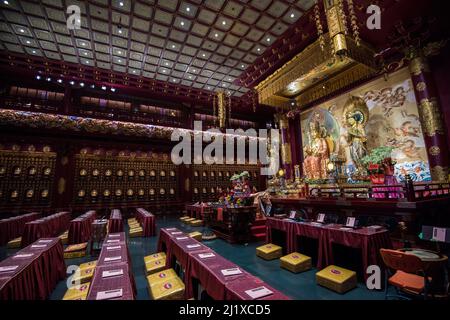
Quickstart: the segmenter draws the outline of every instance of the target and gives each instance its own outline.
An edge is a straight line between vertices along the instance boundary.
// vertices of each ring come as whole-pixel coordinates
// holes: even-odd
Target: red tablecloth
[[[175,258],[185,270],[188,266],[188,262],[190,257],[189,253],[194,252],[200,251],[211,250],[206,246],[194,239],[185,234],[183,234],[171,239],[171,244],[168,249],[166,255],[166,265],[172,266]]]
[[[114,233],[123,232],[123,223],[122,216],[120,210],[116,209],[113,209],[111,213],[109,223],[109,233]]]
[[[34,220],[39,218],[42,214],[34,212],[35,213],[31,213],[0,220],[0,246],[3,246],[11,240],[16,238],[22,236],[24,228],[26,223]]]
[[[123,290],[123,296],[115,300],[134,300],[137,292],[136,286],[133,274],[131,261],[126,241],[125,233],[110,233],[105,239],[95,270],[87,300],[97,300],[97,293],[103,291],[121,289]],[[123,275],[105,278],[103,278],[102,273],[109,270],[123,270]],[[118,259],[115,257],[121,257]]]
[[[203,219],[203,216],[204,208],[208,206],[205,204],[193,204],[191,205],[186,205],[185,208],[187,212],[187,216],[188,215],[193,218],[199,219]]]
[[[274,293],[267,296],[256,299],[257,300],[290,300],[290,298],[286,296],[277,290],[269,286],[258,278],[248,274],[245,278],[240,278],[236,280],[226,283],[226,300],[253,300],[245,291],[261,287],[264,287],[268,289]]]
[[[111,265],[96,266],[93,278],[87,299],[88,300],[97,300],[97,294],[102,291],[106,291],[113,290],[122,289],[122,296],[113,300],[135,300],[135,291],[133,287],[132,282],[130,278],[132,275],[132,271],[130,266],[126,263],[116,263]],[[114,270],[122,270],[123,274],[119,276],[104,278],[102,276],[104,271],[112,271]]]
[[[161,228],[160,231],[158,240],[158,244],[157,248],[158,252],[160,252],[165,251],[163,252],[171,251],[171,248],[169,248],[172,244],[170,240],[174,237],[178,237],[183,235],[185,234],[178,229],[176,228]]]
[[[35,241],[40,238],[49,237],[53,237],[57,236],[63,232],[68,228],[70,222],[71,216],[70,212],[61,212],[46,217],[41,219],[35,220],[31,222],[26,223],[22,237],[22,247],[29,245]]]
[[[342,229],[342,226],[338,225],[330,225],[326,227],[327,232],[326,237],[322,243],[326,244],[322,246],[323,254],[322,264],[318,267],[325,267],[333,263],[334,259],[332,247],[334,243],[354,248],[360,248],[362,252],[362,261],[365,278],[368,276],[365,271],[369,265],[381,265],[380,249],[383,248],[392,249],[392,244],[388,232],[385,230],[381,230],[377,231],[369,228],[364,228],[352,230],[348,230]]]
[[[0,269],[9,266],[18,266],[14,271],[8,272],[0,272],[0,300],[29,300],[46,299],[54,289],[59,281],[63,280],[66,275],[66,269],[64,259],[64,252],[63,246],[59,238],[41,238],[41,239],[23,249],[0,263]]]
[[[189,254],[191,257],[189,260],[189,264],[185,275],[186,297],[189,299],[194,297],[193,283],[192,278],[198,279],[198,280],[209,296],[216,300],[225,300],[227,297],[227,291],[226,284],[232,281],[245,279],[249,274],[241,268],[242,273],[237,275],[224,276],[220,270],[239,267],[237,265],[227,260],[213,251],[211,250],[201,252],[197,251]],[[199,255],[205,253],[213,253],[215,257],[205,258],[201,259]]]
[[[266,239],[268,243],[272,242],[272,228],[286,232],[286,242],[280,245],[286,246],[288,254],[296,251],[301,253],[301,248],[298,248],[297,237],[302,236],[310,238],[318,239],[318,255],[317,268],[322,269],[334,262],[332,247],[334,243],[354,248],[360,248],[362,252],[362,264],[365,271],[368,266],[374,264],[381,265],[381,260],[379,254],[379,249],[384,248],[392,248],[392,244],[387,230],[383,229],[376,231],[371,228],[350,229],[344,228],[340,225],[323,225],[312,223],[299,223],[287,220],[268,218],[266,224],[268,229]],[[364,271],[364,275],[367,279],[367,275]]]
[[[71,220],[68,233],[68,244],[77,244],[86,242],[90,241],[92,230],[91,224],[96,218],[96,211],[89,211],[75,219]]]
[[[143,229],[143,233],[144,237],[148,237],[155,236],[156,234],[156,229],[155,216],[146,210],[142,208],[138,208],[136,211],[137,217],[138,222],[139,222]]]

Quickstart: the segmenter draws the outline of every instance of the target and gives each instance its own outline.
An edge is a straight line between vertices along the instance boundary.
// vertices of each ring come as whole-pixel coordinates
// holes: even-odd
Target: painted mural
[[[394,176],[399,181],[403,181],[406,174],[410,174],[414,181],[427,181],[431,180],[430,172],[423,135],[419,119],[418,110],[411,80],[407,69],[402,69],[390,75],[387,80],[381,78],[367,84],[322,104],[302,114],[301,120],[304,161],[303,165],[308,179],[324,179],[327,175],[327,165],[337,160],[341,163],[350,182],[353,176],[357,175],[365,170],[362,160],[371,150],[383,146],[392,147],[391,157],[395,164]]]

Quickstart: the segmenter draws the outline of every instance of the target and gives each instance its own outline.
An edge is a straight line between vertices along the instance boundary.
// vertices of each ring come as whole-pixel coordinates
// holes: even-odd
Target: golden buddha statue
[[[326,130],[320,127],[319,122],[310,122],[310,140],[309,145],[304,147],[304,153],[306,154],[306,158],[304,160],[303,167],[306,178],[311,180],[326,179],[327,177],[327,165],[329,161],[330,152],[329,151],[329,147],[326,138],[325,139],[326,133],[322,131]]]

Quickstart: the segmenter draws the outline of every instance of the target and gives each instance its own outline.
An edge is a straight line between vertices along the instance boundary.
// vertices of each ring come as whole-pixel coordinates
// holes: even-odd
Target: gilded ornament
[[[428,137],[432,137],[438,134],[445,134],[442,116],[440,112],[438,104],[436,99],[432,98],[431,100],[427,99],[420,100],[419,116],[420,114],[421,124],[424,132]]]
[[[437,146],[433,146],[429,148],[429,154],[433,156],[438,156],[440,153],[441,152],[439,147]]]
[[[412,75],[417,76],[424,72],[430,72],[430,69],[428,64],[425,60],[425,59],[421,57],[417,57],[417,58],[412,59],[409,66],[410,71]]]
[[[432,180],[435,181],[447,181],[448,177],[449,171],[448,167],[436,166],[432,168],[431,167],[431,172]]]
[[[422,92],[426,90],[427,86],[425,83],[426,82],[419,82],[416,86],[416,90],[420,92]]]

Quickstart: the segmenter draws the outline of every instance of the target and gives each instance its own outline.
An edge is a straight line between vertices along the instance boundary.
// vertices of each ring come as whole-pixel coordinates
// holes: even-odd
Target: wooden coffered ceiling
[[[71,0],[44,0],[40,1],[24,0],[1,0],[0,29],[0,48],[10,53],[18,53],[53,61],[60,61],[126,74],[133,77],[141,77],[208,91],[228,90],[236,97],[241,97],[249,89],[235,84],[243,72],[262,55],[313,5],[314,0],[263,0],[241,1],[209,0],[156,0],[152,1],[110,0],[75,1]],[[69,31],[66,26],[66,7],[73,4],[78,5],[82,13],[80,30]]]

